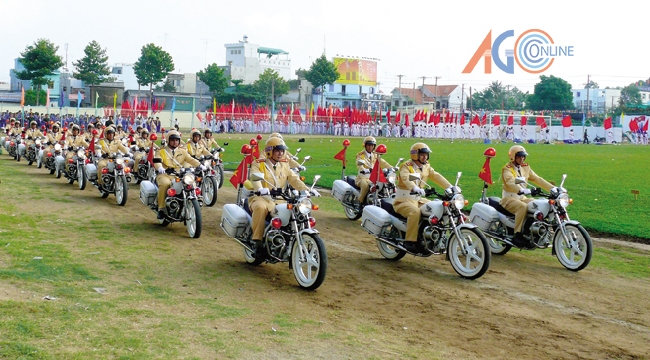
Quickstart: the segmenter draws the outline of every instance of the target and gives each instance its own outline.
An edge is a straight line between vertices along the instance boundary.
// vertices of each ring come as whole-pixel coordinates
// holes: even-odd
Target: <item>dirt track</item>
[[[284,264],[266,265],[254,268],[244,264],[241,249],[219,229],[220,205],[235,201],[235,192],[226,180],[215,208],[204,208],[204,233],[199,240],[189,240],[181,223],[164,230],[153,225],[156,216],[138,201],[138,186],[131,183],[128,204],[123,208],[117,208],[113,195],[105,200],[99,199],[96,188],[73,192],[76,204],[84,211],[96,212],[97,218],[114,213],[116,222],[143,224],[144,231],[154,231],[157,239],[140,241],[169,241],[174,248],[167,256],[185,259],[189,256],[197,266],[209,264],[216,271],[225,268],[237,268],[245,279],[246,303],[267,303],[253,319],[243,319],[235,325],[222,325],[221,331],[242,331],[250,336],[268,330],[261,320],[280,312],[292,313],[298,317],[322,319],[318,332],[353,333],[362,329],[370,329],[356,345],[326,339],[313,339],[308,348],[289,346],[285,350],[275,344],[268,357],[357,358],[399,358],[412,356],[417,358],[610,359],[633,359],[650,358],[650,313],[647,309],[650,285],[648,281],[614,276],[592,266],[578,273],[565,270],[547,249],[533,253],[513,251],[502,257],[493,257],[491,267],[483,277],[474,281],[460,279],[443,257],[420,258],[406,257],[397,263],[382,259],[372,238],[356,223],[346,219],[341,209],[326,209],[316,213],[317,226],[326,242],[329,259],[328,275],[322,287],[312,293],[299,290],[292,275]],[[70,187],[62,179],[58,180],[41,170],[21,164],[27,174],[45,186]],[[47,202],[46,206],[65,208],[71,205]],[[603,242],[595,242],[596,247],[610,246]],[[235,293],[226,296],[243,296]]]

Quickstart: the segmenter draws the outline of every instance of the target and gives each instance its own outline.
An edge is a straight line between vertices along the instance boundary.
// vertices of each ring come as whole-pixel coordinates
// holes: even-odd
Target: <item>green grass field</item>
[[[559,184],[562,174],[568,175],[565,185],[575,202],[567,209],[571,218],[579,221],[588,229],[603,233],[650,239],[650,223],[644,220],[648,218],[646,209],[650,209],[650,158],[650,148],[643,146],[619,145],[564,145],[525,144],[529,156],[527,160],[536,173],[549,181]],[[464,194],[471,204],[480,198],[483,182],[477,177],[485,159],[482,154],[485,149],[492,146],[497,150],[497,156],[491,162],[492,176],[495,183],[489,190],[490,195],[501,196],[501,188],[499,180],[501,167],[508,162],[507,151],[512,144],[497,144],[489,145],[468,141],[426,140],[433,152],[431,159],[432,166],[453,183],[457,172],[463,172],[460,182]],[[296,136],[285,136],[285,141],[293,154],[297,148],[302,148],[301,158],[309,154],[313,159],[306,165],[308,169],[304,174],[308,183],[316,173],[323,176],[317,185],[330,189],[333,181],[341,176],[341,162],[332,157],[342,149],[343,137]],[[230,142],[223,154],[226,169],[234,169],[242,157],[239,153],[242,144],[247,143],[254,135],[248,134],[223,136],[217,135],[219,143]],[[378,143],[384,143],[389,150],[384,159],[394,164],[400,156],[408,158],[410,145],[419,140],[409,139],[378,138]],[[351,144],[347,151],[348,168],[345,174],[356,174],[354,163],[355,154],[362,149],[361,138],[350,137]],[[630,190],[640,190],[636,200]],[[304,143],[297,142],[300,137],[307,139]]]

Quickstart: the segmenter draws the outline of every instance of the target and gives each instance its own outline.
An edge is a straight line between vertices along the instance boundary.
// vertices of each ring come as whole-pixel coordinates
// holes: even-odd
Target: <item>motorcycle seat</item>
[[[385,198],[380,200],[380,207],[386,211],[391,215],[399,219],[404,221],[407,220],[406,218],[395,211],[393,207],[393,203],[394,199],[392,198]]]
[[[360,190],[360,188],[356,185],[355,180],[356,180],[356,176],[354,175],[348,175],[350,176],[346,176],[346,179],[347,183],[357,190]]]
[[[489,197],[488,200],[490,206],[494,208],[500,213],[508,217],[514,217],[515,215],[511,213],[507,210],[501,206],[500,201],[502,199],[495,197]]]

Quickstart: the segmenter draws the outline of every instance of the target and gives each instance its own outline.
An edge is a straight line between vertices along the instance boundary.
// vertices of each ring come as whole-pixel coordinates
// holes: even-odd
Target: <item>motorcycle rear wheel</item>
[[[504,255],[513,247],[503,242],[498,239],[493,238],[489,238],[488,241],[491,253],[495,255]]]
[[[397,249],[383,242],[376,240],[378,249],[382,256],[386,259],[393,261],[398,261],[404,257],[407,253],[405,251]]]
[[[571,247],[566,246],[560,228],[555,233],[553,246],[556,256],[561,264],[566,268],[573,271],[579,271],[583,269],[589,264],[592,257],[593,249],[592,241],[586,230],[580,225],[567,224],[565,227],[567,234],[571,243]]]
[[[461,277],[468,279],[475,279],[480,277],[486,272],[490,265],[491,255],[490,249],[487,240],[481,231],[475,228],[463,228],[458,231],[468,244],[468,254],[463,253],[460,241],[455,233],[450,237],[448,245],[448,257],[452,267]]]
[[[200,205],[197,199],[193,199],[187,204],[186,213],[186,224],[188,232],[191,238],[199,238],[201,234],[202,230],[202,217]]]
[[[298,239],[293,242],[291,254],[291,262],[294,275],[299,285],[308,290],[314,290],[318,288],[325,279],[328,261],[325,246],[321,238],[316,234],[304,234],[302,237],[305,249],[307,252],[304,259],[302,258]]]
[[[128,199],[128,187],[126,179],[124,175],[120,175],[115,178],[115,194],[117,202],[119,206],[124,206]]]
[[[348,219],[353,221],[357,220],[362,216],[362,212],[361,211],[357,211],[347,207],[344,207],[344,211],[346,216]]]
[[[205,205],[209,207],[213,206],[217,200],[218,191],[217,193],[218,186],[217,182],[213,176],[204,177],[201,187],[202,192]]]
[[[218,188],[221,188],[223,184],[224,180],[223,169],[221,166],[217,166],[216,173],[215,177],[216,175],[218,178]]]

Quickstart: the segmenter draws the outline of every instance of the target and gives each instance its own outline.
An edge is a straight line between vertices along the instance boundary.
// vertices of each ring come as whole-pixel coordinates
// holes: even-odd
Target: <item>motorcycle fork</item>
[[[453,216],[452,216],[451,212],[448,208],[447,211],[447,215],[449,218],[450,223],[451,227],[452,228],[454,233],[459,240],[463,254],[467,255],[468,254],[468,250],[469,245],[464,237],[462,237],[460,231],[459,231]],[[462,217],[461,219],[461,223],[463,222]]]
[[[294,241],[296,241],[300,250],[300,261],[302,262],[306,261],[307,254],[307,250],[304,243],[301,235],[298,228],[297,221],[293,217],[291,221],[291,225],[294,235]],[[293,261],[289,261],[289,269],[293,269],[292,265]],[[290,255],[292,252],[293,243],[288,250]]]

